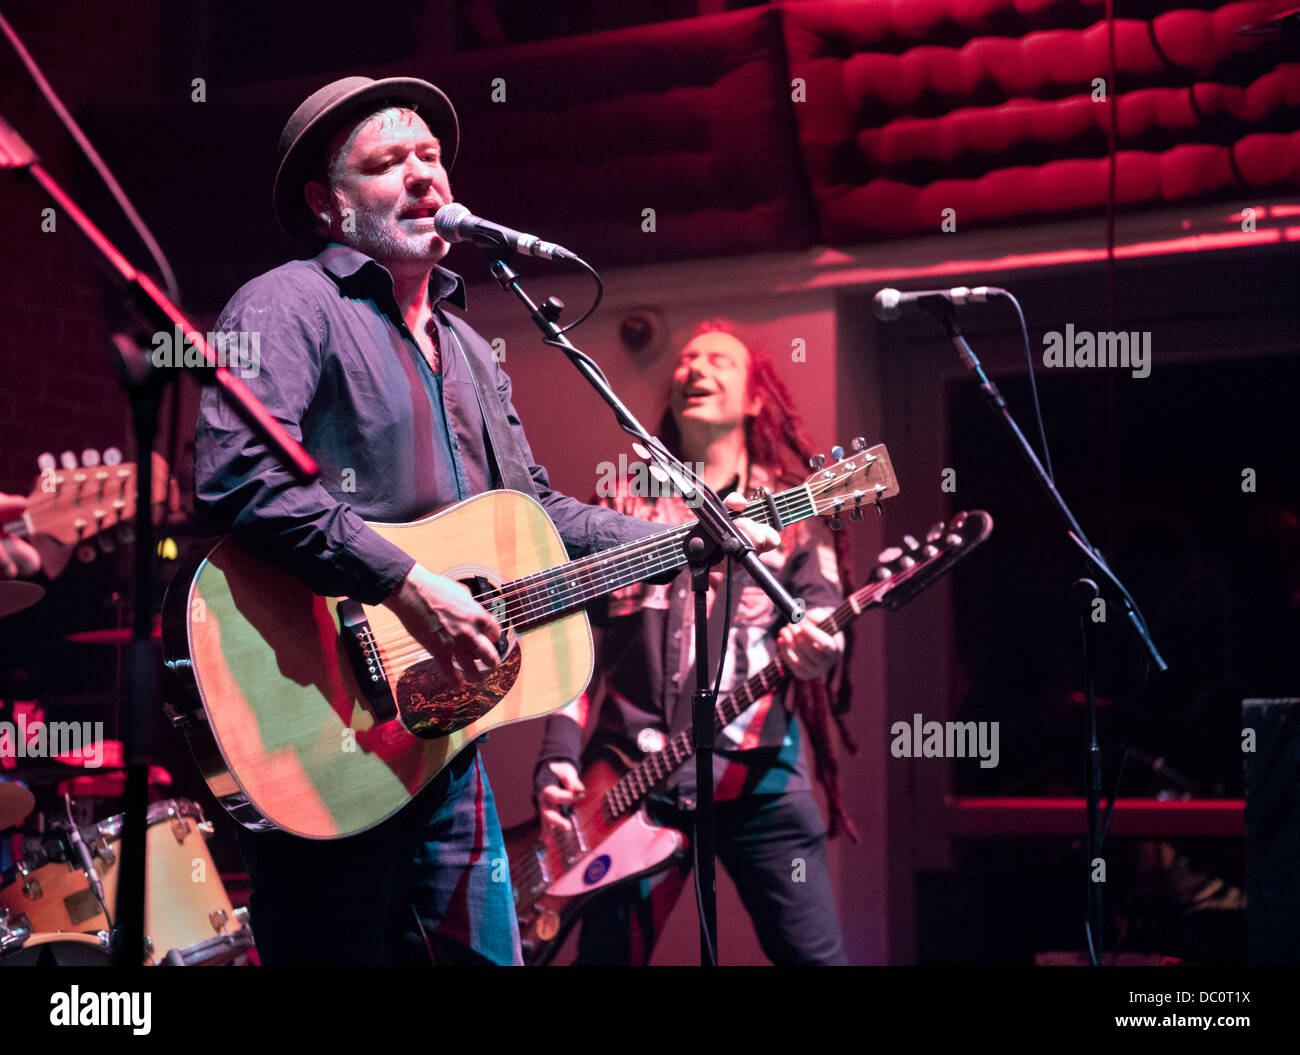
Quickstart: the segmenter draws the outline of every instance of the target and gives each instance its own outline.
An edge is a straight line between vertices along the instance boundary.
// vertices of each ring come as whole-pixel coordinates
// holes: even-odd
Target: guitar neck
[[[487,596],[503,607],[505,615],[517,632],[522,632],[579,609],[607,594],[685,565],[684,540],[694,526],[687,523],[655,535],[511,581]],[[810,488],[805,484],[771,497],[782,525],[775,523],[765,501],[751,502],[745,509],[731,514],[732,518],[746,517],[776,528],[814,517],[818,511]],[[487,608],[492,606],[480,598]]]
[[[647,794],[675,772],[695,754],[691,729],[686,729],[673,736],[662,749],[650,755],[628,771],[606,794],[607,809],[614,818],[638,808]],[[765,695],[783,687],[789,680],[789,671],[778,657],[748,679],[739,688],[718,702],[714,712],[714,730],[717,734]],[[817,625],[828,634],[837,633],[863,612],[877,604],[887,585],[888,580],[869,584],[854,593]]]

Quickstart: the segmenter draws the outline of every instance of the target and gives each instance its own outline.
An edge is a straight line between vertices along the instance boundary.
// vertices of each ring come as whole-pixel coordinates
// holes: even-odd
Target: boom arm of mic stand
[[[726,554],[741,563],[787,619],[794,624],[803,618],[806,607],[802,599],[792,597],[761,561],[749,541],[736,529],[719,497],[694,477],[690,470],[670,454],[663,445],[644,428],[586,356],[577,349],[560,329],[552,311],[536,305],[522,288],[519,279],[500,254],[487,251],[491,273],[503,290],[514,293],[525,306],[547,345],[559,348],[613,411],[620,426],[644,444],[657,464],[670,474],[688,499],[696,498],[693,510],[705,532]]]
[[[1146,622],[1131,595],[1090,542],[1011,414],[998,389],[985,373],[980,363],[953,320],[951,306],[932,310],[942,321],[963,362],[978,381],[991,406],[1010,434],[1017,448],[1028,463],[1050,502],[1064,521],[1071,538],[1089,561],[1120,596],[1125,612],[1125,623],[1139,646],[1147,653],[1157,671],[1166,671],[1168,667],[1150,635]]]
[[[29,174],[52,201],[71,219],[97,252],[96,258],[112,279],[125,289],[130,308],[157,332],[179,328],[184,335],[193,335],[207,365],[194,370],[200,381],[214,381],[221,389],[224,397],[240,417],[287,469],[303,483],[313,481],[319,473],[316,462],[273,417],[240,380],[223,367],[217,366],[218,359],[197,329],[145,273],[138,272],[39,163],[34,152],[10,126],[0,119],[0,167],[10,167]],[[128,363],[128,374],[135,373],[138,382],[148,366],[147,360],[136,370]]]

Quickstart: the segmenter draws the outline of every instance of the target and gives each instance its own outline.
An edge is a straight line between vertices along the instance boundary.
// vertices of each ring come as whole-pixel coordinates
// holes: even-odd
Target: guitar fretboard
[[[621,588],[649,579],[686,564],[684,541],[694,525],[680,525],[652,536],[511,581],[478,597],[481,605],[505,617],[516,632],[522,632],[578,609],[596,599]],[[781,520],[786,525],[817,515],[817,508],[811,489],[804,484],[772,497]],[[775,527],[765,501],[754,501],[731,517],[745,517]]]

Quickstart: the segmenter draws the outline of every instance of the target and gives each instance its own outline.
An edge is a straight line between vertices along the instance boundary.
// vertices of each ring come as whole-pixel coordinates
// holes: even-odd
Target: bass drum
[[[107,934],[84,934],[56,932],[33,934],[19,947],[0,957],[0,966],[111,966]]]

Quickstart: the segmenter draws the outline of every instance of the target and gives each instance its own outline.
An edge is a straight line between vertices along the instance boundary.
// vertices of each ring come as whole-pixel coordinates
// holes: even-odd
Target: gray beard
[[[418,261],[432,266],[438,263],[445,251],[440,252],[433,248],[437,236],[433,230],[418,234],[411,234],[399,227],[394,231],[386,220],[354,211],[356,219],[356,231],[347,235],[349,244],[378,261]]]

